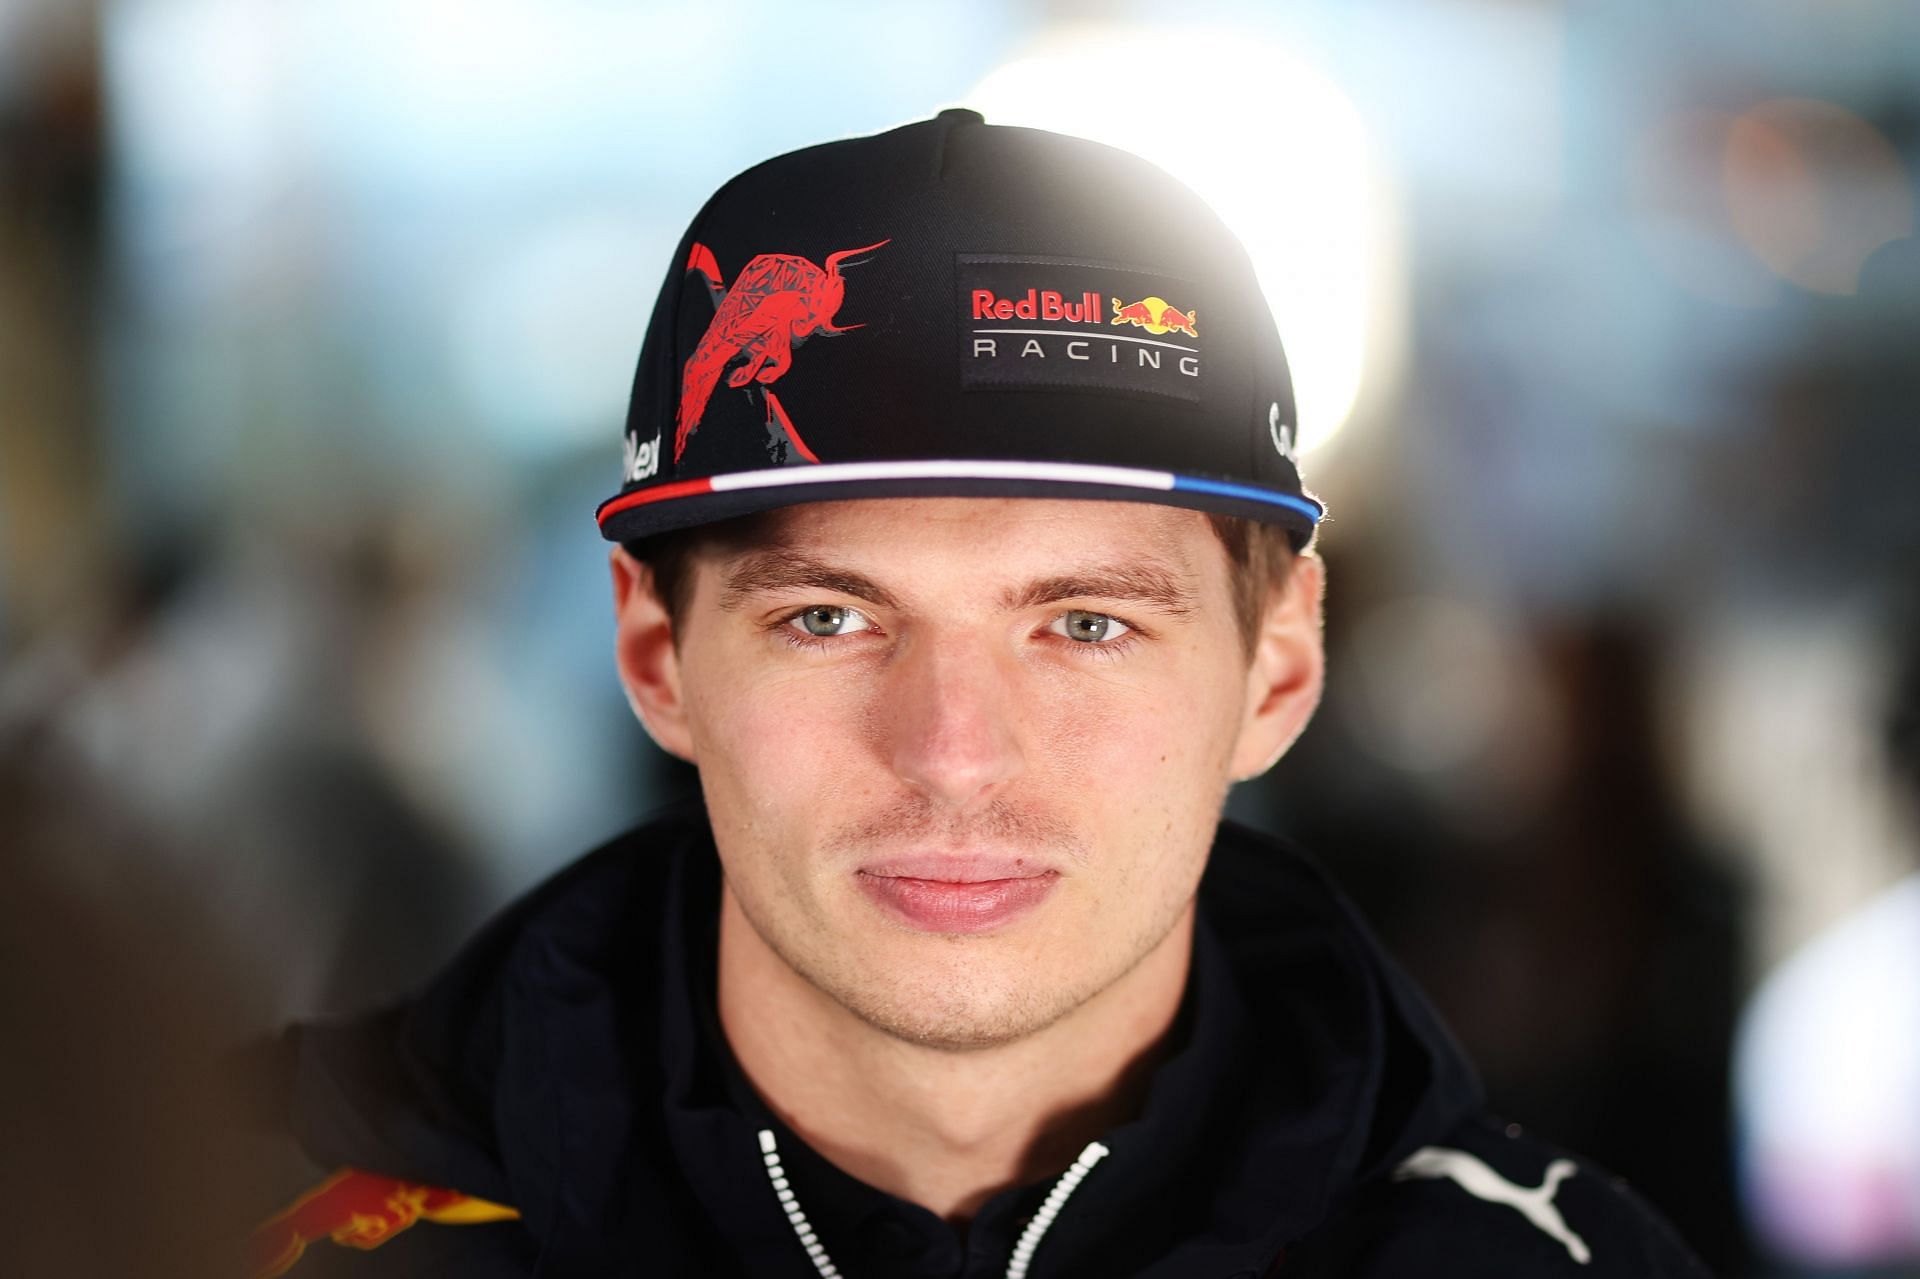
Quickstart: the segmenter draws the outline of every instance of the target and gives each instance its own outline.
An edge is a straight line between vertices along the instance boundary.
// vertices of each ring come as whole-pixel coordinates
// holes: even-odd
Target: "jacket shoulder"
[[[514,1208],[447,1189],[345,1167],[322,1180],[253,1230],[248,1249],[248,1272],[252,1279],[271,1279],[290,1274],[296,1279],[327,1279],[335,1275],[357,1279],[386,1279],[390,1276],[473,1276],[477,1279],[501,1279],[530,1273],[530,1239]]]
[[[1492,1277],[1514,1275],[1704,1279],[1709,1273],[1663,1217],[1621,1180],[1581,1157],[1525,1136],[1516,1125],[1503,1125],[1484,1115],[1457,1122],[1439,1141],[1415,1151],[1385,1173],[1360,1187],[1340,1212],[1310,1238],[1289,1251],[1285,1275]]]

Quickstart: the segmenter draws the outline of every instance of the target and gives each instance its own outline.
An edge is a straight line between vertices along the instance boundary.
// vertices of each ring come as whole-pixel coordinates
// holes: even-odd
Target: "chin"
[[[987,1049],[1015,1042],[1048,1027],[1078,1007],[1084,998],[1080,990],[1062,985],[1057,978],[1036,984],[1030,972],[1004,982],[991,981],[976,971],[959,974],[949,971],[897,976],[883,986],[816,982],[823,990],[855,1016],[886,1035],[921,1046],[959,1052]]]
[[[953,1052],[969,1052],[995,1048],[1019,1041],[1047,1027],[1065,1015],[1070,1009],[1042,1009],[1027,1005],[991,1007],[957,1006],[943,1009],[889,1007],[882,1004],[863,1006],[848,1004],[849,1009],[876,1029],[892,1037],[924,1047]]]

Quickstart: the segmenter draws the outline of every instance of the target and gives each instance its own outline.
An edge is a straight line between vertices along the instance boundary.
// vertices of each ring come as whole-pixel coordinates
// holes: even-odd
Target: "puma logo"
[[[1537,1187],[1523,1187],[1509,1181],[1475,1156],[1453,1148],[1423,1147],[1407,1158],[1394,1172],[1394,1180],[1451,1178],[1469,1193],[1485,1201],[1509,1206],[1521,1212],[1533,1225],[1565,1247],[1576,1263],[1588,1264],[1591,1252],[1583,1239],[1568,1228],[1553,1200],[1560,1184],[1578,1170],[1571,1159],[1557,1159],[1547,1167],[1543,1183]]]

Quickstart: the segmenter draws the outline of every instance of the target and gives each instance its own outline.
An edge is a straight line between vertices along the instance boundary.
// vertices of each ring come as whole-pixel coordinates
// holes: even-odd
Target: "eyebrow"
[[[749,596],[805,588],[823,589],[865,600],[889,608],[898,608],[898,598],[874,581],[856,572],[789,551],[767,550],[748,554],[725,572],[719,606],[723,611],[734,611],[744,606]]]
[[[1156,565],[1145,565],[1100,567],[1041,579],[1009,592],[1003,600],[1009,609],[1020,609],[1076,598],[1097,598],[1146,603],[1171,616],[1184,617],[1192,613],[1195,606],[1195,597],[1175,573]]]
[[[1175,573],[1156,564],[1125,566],[1101,566],[1043,578],[1005,592],[1001,605],[1010,611],[1077,598],[1095,598],[1146,603],[1173,617],[1187,617],[1195,608],[1195,597]],[[723,611],[738,611],[751,596],[809,588],[829,590],[890,608],[901,607],[897,596],[863,574],[791,551],[772,549],[748,553],[724,573],[719,606]]]

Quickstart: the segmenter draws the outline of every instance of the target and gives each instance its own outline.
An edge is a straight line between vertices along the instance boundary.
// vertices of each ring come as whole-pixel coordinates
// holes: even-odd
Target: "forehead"
[[[1158,504],[1074,499],[927,497],[816,502],[783,508],[735,523],[714,546],[721,562],[774,550],[817,557],[853,557],[867,570],[895,569],[907,575],[937,563],[965,562],[994,575],[1050,570],[1090,562],[1151,562],[1170,571],[1201,577],[1225,563],[1225,551],[1203,513]]]

